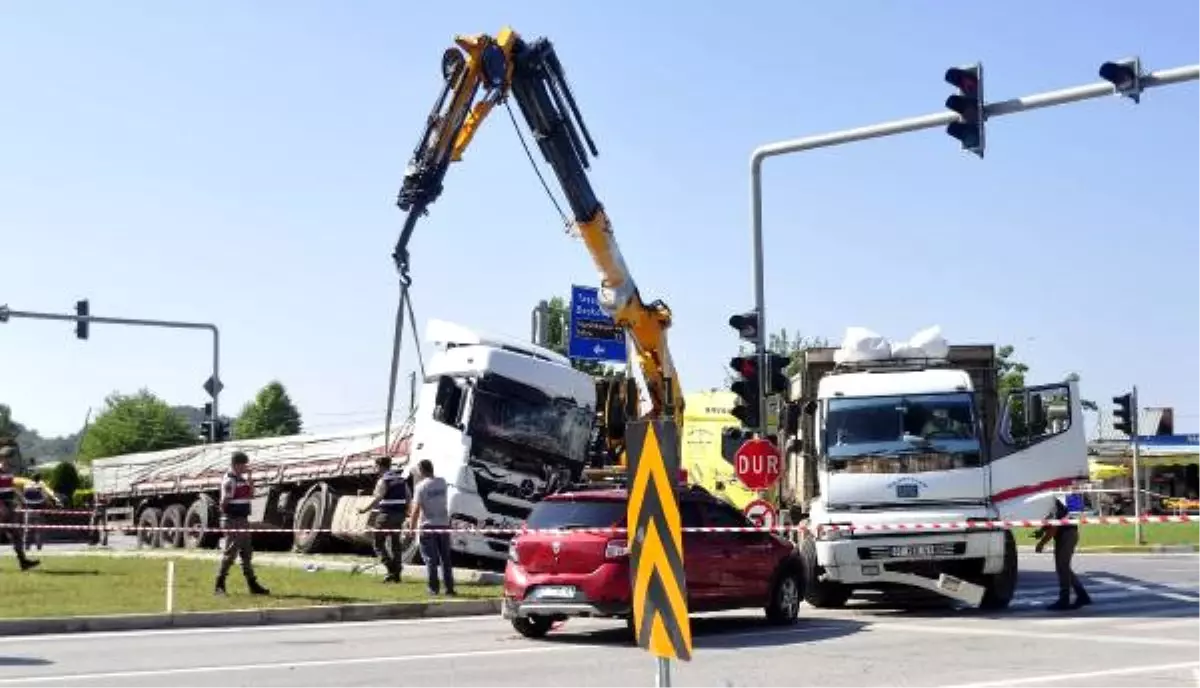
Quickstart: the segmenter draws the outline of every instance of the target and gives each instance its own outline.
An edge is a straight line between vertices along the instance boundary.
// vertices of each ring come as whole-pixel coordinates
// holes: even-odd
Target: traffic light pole
[[[4,323],[10,318],[18,318],[72,322],[77,322],[177,329],[209,330],[212,334],[213,349],[212,358],[212,378],[214,382],[212,393],[213,415],[214,419],[219,419],[219,407],[218,400],[220,389],[219,363],[220,359],[219,352],[220,346],[219,329],[215,324],[209,323],[105,317],[88,315],[84,316],[12,310],[5,306],[0,306],[0,323]],[[210,432],[210,440],[216,442],[217,425],[215,422]]]
[[[766,370],[767,341],[765,313],[764,256],[762,230],[762,164],[769,158],[946,126],[961,119],[958,113],[947,111],[802,138],[767,144],[756,149],[750,158],[751,194],[751,227],[753,243],[753,274],[755,297],[755,308],[758,318],[757,352],[760,370]],[[987,104],[984,108],[984,119],[1014,114],[1117,94],[1112,82],[1103,81]],[[1148,73],[1140,77],[1140,88],[1147,89],[1200,80],[1200,64]],[[767,411],[766,396],[766,380],[760,375],[760,423],[765,421]]]
[[[1131,428],[1132,460],[1132,476],[1135,524],[1134,523],[1135,544],[1140,545],[1144,544],[1144,534],[1141,519],[1143,508],[1141,492],[1140,473],[1139,422],[1138,418],[1139,414],[1137,387],[1135,386],[1131,390],[1130,416],[1129,421]]]

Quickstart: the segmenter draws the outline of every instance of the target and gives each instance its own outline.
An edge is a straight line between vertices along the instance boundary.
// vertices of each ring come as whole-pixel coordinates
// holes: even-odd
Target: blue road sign
[[[568,357],[575,359],[622,362],[626,361],[627,355],[626,341],[624,331],[598,306],[598,288],[572,285],[568,348]]]

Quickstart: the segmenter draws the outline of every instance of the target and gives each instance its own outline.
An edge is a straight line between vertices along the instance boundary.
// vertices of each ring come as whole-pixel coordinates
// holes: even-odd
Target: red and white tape
[[[839,531],[868,532],[974,531],[1073,525],[1128,525],[1139,521],[1145,523],[1177,523],[1200,522],[1200,515],[1175,515],[1165,516],[1145,515],[1140,518],[1121,516],[1026,520],[982,520],[918,523],[868,524],[801,524],[764,527],[753,526],[737,527],[683,527],[682,532],[706,534],[768,532],[774,533]],[[494,535],[586,533],[604,535],[622,535],[628,533],[624,527],[553,529],[501,528],[424,527],[420,532],[437,533]],[[17,522],[10,524],[0,524],[0,529],[7,528],[49,530],[103,530],[114,532],[129,530],[143,532],[178,531],[175,527],[145,527],[126,525],[48,524],[24,524]],[[312,528],[301,532],[328,533],[409,533],[409,528],[378,529],[374,528],[350,529]],[[210,533],[293,533],[292,529],[266,527],[241,529],[215,527],[204,529]]]

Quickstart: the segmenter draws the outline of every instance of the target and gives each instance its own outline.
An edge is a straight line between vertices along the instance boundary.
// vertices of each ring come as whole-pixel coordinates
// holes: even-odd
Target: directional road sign
[[[598,301],[598,288],[573,285],[569,323],[568,356],[573,359],[624,362],[627,357],[626,337],[623,329],[615,324],[612,318],[600,308]]]
[[[773,528],[778,521],[777,513],[774,507],[771,503],[761,499],[756,499],[748,504],[744,509],[744,513],[748,520],[758,527],[769,529]]]
[[[676,493],[679,470],[678,429],[673,420],[630,421],[626,428],[626,446],[631,479],[629,490],[628,513],[634,627],[638,645],[660,659],[691,660],[692,646],[688,611],[680,512]]]
[[[735,469],[738,479],[747,487],[753,490],[763,490],[768,488],[780,478],[782,462],[779,451],[770,441],[763,439],[751,439],[742,444],[735,456]]]

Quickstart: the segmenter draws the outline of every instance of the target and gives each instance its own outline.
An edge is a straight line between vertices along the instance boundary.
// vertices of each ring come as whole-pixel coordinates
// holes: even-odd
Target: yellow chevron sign
[[[673,421],[630,421],[626,428],[626,447],[631,477],[627,518],[629,524],[634,626],[638,645],[657,657],[687,661],[691,659],[692,643],[688,614],[680,513],[676,489],[679,472],[678,429]]]

